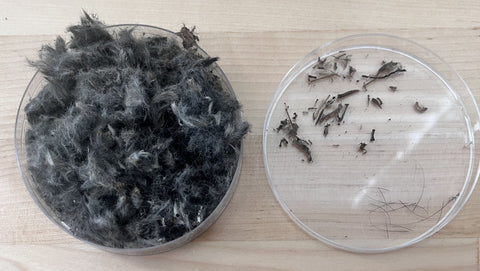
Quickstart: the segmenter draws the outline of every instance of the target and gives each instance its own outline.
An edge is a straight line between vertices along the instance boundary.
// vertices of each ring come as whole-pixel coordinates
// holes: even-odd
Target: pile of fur
[[[33,62],[48,82],[38,95],[24,108],[30,127],[25,138],[29,168],[38,194],[60,220],[69,226],[74,235],[100,245],[121,248],[136,248],[157,245],[176,239],[195,228],[206,219],[221,201],[230,185],[238,160],[242,138],[247,132],[249,125],[240,119],[240,105],[232,93],[226,90],[220,79],[212,72],[217,59],[201,56],[196,47],[185,48],[168,38],[136,35],[133,29],[118,30],[115,34],[96,19],[85,14],[80,24],[67,28],[73,37],[67,44],[60,36],[53,46],[42,46],[39,60]]]

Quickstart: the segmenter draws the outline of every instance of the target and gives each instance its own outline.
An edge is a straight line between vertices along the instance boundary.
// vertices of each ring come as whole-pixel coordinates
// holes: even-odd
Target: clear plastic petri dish
[[[431,236],[455,217],[470,197],[478,178],[480,153],[477,142],[479,135],[479,111],[471,91],[455,71],[437,55],[418,44],[402,38],[380,34],[363,34],[342,38],[319,47],[300,60],[284,77],[275,93],[267,113],[263,134],[264,161],[270,186],[283,209],[301,228],[314,237],[332,246],[352,252],[384,252],[408,246]]]
[[[27,155],[25,141],[25,136],[30,127],[24,111],[25,107],[32,98],[36,97],[46,84],[46,79],[38,71],[30,81],[21,100],[16,119],[15,128],[15,148],[17,161],[20,172],[25,185],[31,196],[37,205],[42,211],[53,223],[72,236],[84,242],[104,250],[115,253],[129,255],[149,255],[167,251],[186,244],[190,242],[208,229],[219,217],[230,201],[237,186],[240,174],[242,160],[243,144],[241,144],[237,159],[238,161],[235,166],[230,169],[231,182],[223,197],[216,207],[200,224],[176,239],[166,242],[158,242],[158,244],[151,246],[128,248],[118,248],[105,246],[76,236],[72,229],[76,225],[69,225],[63,221],[59,217],[57,212],[51,208],[39,192],[38,185],[34,180],[28,168]],[[119,30],[127,29],[131,30],[134,35],[146,37],[165,37],[182,47],[182,39],[174,33],[168,30],[152,26],[133,24],[121,24],[106,27],[114,36]],[[212,66],[212,72],[219,78],[224,89],[234,95],[234,91],[226,76],[218,64],[214,63]],[[207,56],[209,55],[198,46],[197,52],[202,55]]]

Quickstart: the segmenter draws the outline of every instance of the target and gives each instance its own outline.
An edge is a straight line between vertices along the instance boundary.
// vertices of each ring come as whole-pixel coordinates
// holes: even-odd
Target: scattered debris
[[[356,69],[351,66],[349,66],[348,74],[347,77],[351,79],[356,72]]]
[[[371,101],[372,103],[381,109],[382,109],[382,105],[383,103],[380,98],[376,97],[378,98],[372,98]]]
[[[363,155],[367,153],[367,150],[365,149],[367,145],[366,143],[361,142],[359,145],[358,151],[361,152],[362,152]]]
[[[288,124],[288,120],[286,119],[283,120],[279,122],[281,123],[279,125],[275,130],[277,133],[281,130]]]
[[[359,89],[353,89],[337,95],[337,100],[347,97],[360,91]]]
[[[349,104],[345,104],[345,107],[341,116],[338,114],[341,112],[338,112],[337,117],[337,121],[339,125],[340,125],[340,124],[343,120],[346,112],[349,106]]]
[[[326,123],[328,124],[325,124],[323,134],[325,138],[328,134],[330,124]]]
[[[331,56],[325,57],[319,57],[316,64],[312,67],[311,71],[307,75],[307,80],[311,83],[319,80],[326,79],[332,79],[335,77],[340,77],[352,79],[356,69],[348,65],[351,61],[351,55],[346,54],[344,51],[339,51],[338,53]],[[347,68],[349,69],[345,72]],[[341,69],[343,71],[338,71]]]
[[[287,119],[281,121],[280,124],[276,130],[277,132],[282,131],[285,133],[290,140],[293,146],[294,146],[302,152],[304,153],[307,158],[308,162],[312,162],[313,161],[309,145],[310,146],[313,143],[309,140],[305,140],[298,137],[298,131],[299,127],[297,123],[293,122],[297,116],[294,112],[294,118],[291,118],[288,110],[289,108],[285,103],[285,112],[287,116]],[[285,137],[280,140],[279,147],[288,145],[288,141]]]
[[[389,77],[394,74],[402,72],[406,72],[406,71],[399,62],[395,62],[391,61],[387,63],[383,63],[375,75],[362,75],[363,79],[364,78],[372,79],[364,83],[363,86],[364,90],[367,90],[366,87],[367,86],[373,82],[379,79],[385,79]]]
[[[197,46],[197,41],[199,41],[199,37],[194,33],[195,29],[195,25],[191,30],[184,25],[181,29],[180,32],[176,33],[182,40],[182,44],[185,49],[188,49],[192,47]]]
[[[372,129],[371,133],[370,142],[376,141],[375,140],[375,129]]]
[[[304,153],[307,158],[308,163],[313,161],[310,149],[310,143],[298,137],[295,137],[292,141],[293,145],[302,152]]]
[[[414,104],[414,109],[419,113],[423,113],[428,110],[428,108],[419,104],[418,101]]]

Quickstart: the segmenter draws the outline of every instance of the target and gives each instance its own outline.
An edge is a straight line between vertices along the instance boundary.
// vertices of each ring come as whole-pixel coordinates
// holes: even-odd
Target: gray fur
[[[54,46],[42,46],[38,61],[31,62],[44,76],[48,82],[41,92],[26,105],[25,112],[31,127],[27,132],[26,143],[29,168],[39,194],[59,219],[69,226],[74,235],[92,242],[109,247],[126,248],[148,247],[176,239],[198,226],[216,207],[228,189],[239,158],[239,146],[250,125],[240,119],[240,105],[233,95],[223,88],[220,80],[211,71],[216,58],[203,58],[194,47],[185,49],[165,37],[135,37],[129,29],[112,34],[97,20],[86,15],[81,20],[81,24],[68,27],[73,39],[68,43],[58,36]]]

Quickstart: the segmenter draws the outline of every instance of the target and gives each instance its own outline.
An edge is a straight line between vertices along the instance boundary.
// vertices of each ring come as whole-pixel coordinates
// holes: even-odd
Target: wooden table
[[[278,83],[293,64],[308,52],[326,42],[350,34],[370,32],[390,33],[413,40],[429,48],[442,57],[456,69],[470,87],[478,101],[480,97],[480,4],[477,0],[453,1],[386,1],[366,0],[356,3],[352,1],[275,1],[260,3],[256,0],[240,1],[117,1],[77,0],[25,1],[1,0],[0,5],[0,87],[1,91],[0,140],[0,270],[251,270],[479,270],[480,202],[478,189],[458,216],[442,230],[430,238],[410,247],[389,253],[368,255],[349,253],[332,248],[310,237],[292,222],[276,201],[267,181],[262,156],[262,128],[267,108]],[[245,140],[244,161],[239,185],[231,202],[219,220],[206,232],[191,243],[173,251],[153,256],[122,256],[101,251],[73,238],[52,224],[33,202],[24,186],[16,164],[13,135],[16,112],[22,94],[35,71],[27,65],[26,58],[33,58],[42,44],[53,41],[57,34],[65,34],[65,27],[78,21],[82,9],[98,14],[107,24],[130,23],[148,24],[178,30],[182,24],[196,25],[201,39],[200,45],[211,55],[222,57],[219,63],[230,80],[244,108],[244,116],[252,123],[252,130]]]

